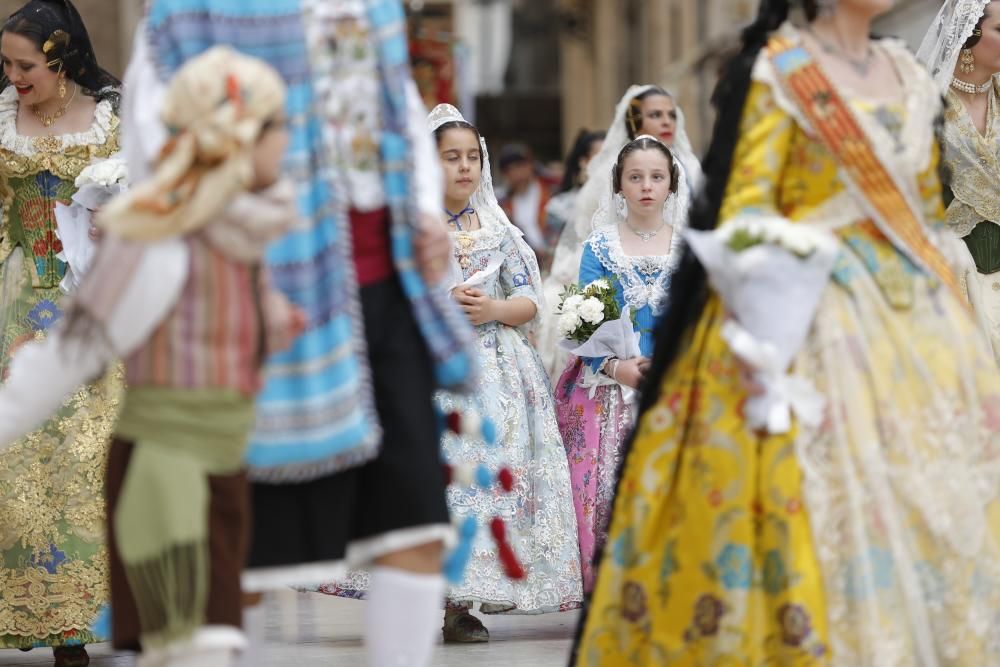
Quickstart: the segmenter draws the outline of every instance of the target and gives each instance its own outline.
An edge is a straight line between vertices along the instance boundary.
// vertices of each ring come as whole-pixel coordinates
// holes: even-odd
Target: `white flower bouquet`
[[[68,265],[67,272],[59,287],[67,294],[78,286],[93,259],[96,248],[90,235],[93,214],[113,198],[127,189],[128,179],[127,165],[118,153],[108,158],[92,163],[79,174],[75,181],[76,191],[69,205],[58,203],[54,210],[57,226],[57,234],[63,246],[63,251],[56,256]]]
[[[606,279],[598,279],[582,288],[575,284],[567,285],[560,297],[560,303],[557,309],[558,319],[557,324],[559,332],[563,339],[578,343],[586,343],[602,323],[620,318],[621,313],[615,297],[617,293]]]
[[[629,308],[620,309],[616,300],[616,291],[606,279],[599,279],[582,288],[576,285],[570,285],[564,290],[558,310],[559,317],[557,325],[563,339],[560,343],[561,348],[578,357],[630,359],[640,356],[639,333],[635,331],[632,314]],[[588,367],[582,386],[590,388],[591,398],[599,385],[617,384],[609,377],[601,373],[594,373]],[[633,401],[634,391],[629,387],[622,386],[625,401]]]
[[[749,426],[776,434],[789,432],[793,413],[803,425],[816,426],[821,422],[825,401],[808,380],[788,374],[791,364],[806,339],[839,252],[837,241],[830,233],[776,217],[736,219],[713,231],[684,230],[684,235],[693,251],[708,273],[709,280],[733,318],[723,326],[722,334],[736,356],[755,371],[756,378],[764,392],[747,400],[745,411]]]

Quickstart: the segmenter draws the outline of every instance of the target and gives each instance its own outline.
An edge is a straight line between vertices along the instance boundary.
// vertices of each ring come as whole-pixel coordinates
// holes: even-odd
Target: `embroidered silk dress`
[[[116,418],[122,387],[120,373],[113,372],[74,394],[51,420],[0,456],[0,599],[0,647],[8,648],[100,642],[107,637],[108,570],[105,546],[103,489],[108,439]],[[0,193],[2,197],[2,222],[0,226],[0,370],[6,375],[12,353],[25,342],[42,336],[61,315],[59,285],[67,266],[55,256],[61,251],[54,214],[55,203],[69,204],[77,175],[96,158],[106,158],[118,150],[118,119],[109,100],[99,101],[91,127],[82,133],[50,137],[21,137],[16,130],[17,94],[11,85],[0,96]]]
[[[978,270],[968,276],[970,295],[975,307],[987,326],[996,358],[1000,361],[1000,198],[1000,103],[1000,84],[995,78],[988,96],[988,111],[985,135],[977,130],[960,98],[950,88],[946,98],[943,158],[951,174],[949,193],[952,198],[947,207],[947,222],[950,229],[966,243]]]
[[[484,612],[541,613],[577,608],[582,600],[579,553],[569,474],[557,424],[550,381],[524,330],[493,321],[477,327],[482,372],[475,396],[476,408],[497,427],[497,444],[490,447],[481,441],[447,435],[444,442],[446,460],[486,465],[494,474],[502,465],[510,468],[516,481],[513,492],[450,487],[447,500],[454,520],[476,515],[481,525],[463,583],[448,589],[449,602],[482,602]],[[493,299],[528,298],[537,305],[541,287],[537,267],[526,246],[520,251],[513,235],[517,233],[512,226],[481,209],[477,211],[482,229],[450,233],[464,280],[485,269],[496,258],[502,258],[502,265],[479,288]],[[522,583],[508,579],[502,570],[487,524],[494,515],[506,520],[511,544],[525,568],[528,576]],[[441,395],[440,403],[445,414],[459,406],[451,395]]]
[[[441,392],[436,399],[442,413],[472,409],[492,421],[497,430],[497,444],[488,446],[482,441],[445,434],[444,460],[484,465],[495,475],[502,466],[511,469],[516,485],[510,494],[493,489],[448,487],[448,505],[454,523],[471,516],[477,517],[479,528],[463,583],[448,589],[448,604],[468,606],[480,601],[484,613],[536,614],[574,609],[582,602],[580,561],[569,474],[555,415],[550,381],[524,330],[493,322],[478,326],[480,377],[472,399]],[[482,229],[450,233],[464,280],[502,258],[502,265],[477,287],[496,300],[523,296],[538,304],[538,268],[530,248],[514,240],[515,228],[485,209],[476,210]],[[497,515],[505,520],[511,545],[528,574],[524,581],[511,581],[503,572],[489,528],[489,521]],[[343,581],[320,586],[320,592],[347,597],[362,598],[369,585],[369,573],[355,570]]]
[[[573,358],[562,374],[555,391],[557,416],[570,468],[581,551],[581,560],[585,591],[593,588],[593,557],[604,541],[614,492],[615,479],[624,443],[633,425],[633,403],[624,397],[622,387],[602,373],[604,359]],[[598,279],[605,279],[614,287],[620,308],[627,306],[635,313],[635,328],[640,334],[640,349],[643,356],[651,358],[654,344],[653,328],[657,317],[665,306],[671,275],[681,257],[683,246],[679,225],[675,225],[669,255],[629,256],[622,249],[619,226],[604,227],[590,236],[584,245],[579,282],[582,287]]]
[[[794,364],[794,372],[811,380],[828,401],[824,422],[815,430],[796,425],[787,435],[766,437],[746,429],[741,407],[747,396],[740,368],[719,331],[726,317],[721,301],[713,294],[662,380],[658,402],[643,415],[623,469],[603,560],[576,654],[580,665],[817,665],[999,665],[1000,551],[1000,385],[988,345],[958,295],[920,268],[863,213],[861,193],[848,189],[832,155],[810,131],[798,105],[786,92],[766,51],[756,63],[719,224],[740,216],[782,216],[797,223],[835,226],[841,254],[809,335]],[[941,106],[930,79],[901,44],[886,40],[877,45],[892,59],[907,90],[900,103],[878,104],[847,96],[846,100],[882,162],[927,224],[940,229],[943,217],[932,123]],[[798,32],[786,27],[783,35],[797,43]]]

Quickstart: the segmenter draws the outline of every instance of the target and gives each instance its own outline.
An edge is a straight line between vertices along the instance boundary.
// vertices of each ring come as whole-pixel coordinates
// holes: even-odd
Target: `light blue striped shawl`
[[[307,48],[306,30],[319,28],[302,24],[303,0],[152,0],[147,13],[147,38],[164,81],[185,61],[219,43],[229,44],[245,53],[267,60],[280,71],[289,87],[288,110],[292,135],[286,170],[300,187],[300,210],[312,223],[307,229],[292,232],[270,250],[267,260],[276,285],[307,313],[310,327],[292,349],[269,360],[266,385],[258,400],[258,421],[247,458],[256,479],[276,483],[308,480],[360,464],[376,455],[380,435],[364,344],[361,312],[352,259],[345,197],[339,193],[341,180],[328,157],[332,148],[325,144],[314,81],[324,73],[315,69]],[[399,0],[365,0],[378,50],[385,127],[382,138],[384,185],[392,217],[392,249],[398,273],[435,362],[438,382],[444,387],[467,387],[473,374],[472,331],[462,315],[445,295],[429,290],[415,268],[411,241],[417,212],[410,185],[413,167],[411,143],[406,133],[405,84],[410,75],[404,16]]]

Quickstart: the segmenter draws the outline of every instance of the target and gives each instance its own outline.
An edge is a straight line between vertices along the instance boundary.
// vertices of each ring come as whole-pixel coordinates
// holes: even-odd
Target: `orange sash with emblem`
[[[766,48],[784,89],[795,102],[816,133],[817,137],[836,159],[843,173],[866,200],[863,205],[881,231],[892,241],[903,249],[916,264],[934,276],[954,293],[961,303],[966,303],[957,277],[948,261],[927,235],[925,224],[912,207],[877,154],[869,138],[849,108],[806,48],[780,36],[773,36]]]

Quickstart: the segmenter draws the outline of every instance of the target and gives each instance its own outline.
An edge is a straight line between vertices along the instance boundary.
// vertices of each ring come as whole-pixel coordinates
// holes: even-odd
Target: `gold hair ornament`
[[[64,52],[68,49],[71,39],[69,34],[60,29],[53,32],[50,36],[44,43],[42,47],[42,52],[47,56],[58,47],[62,47]],[[61,57],[50,60],[45,64],[49,67],[58,64],[61,72],[63,63]]]

